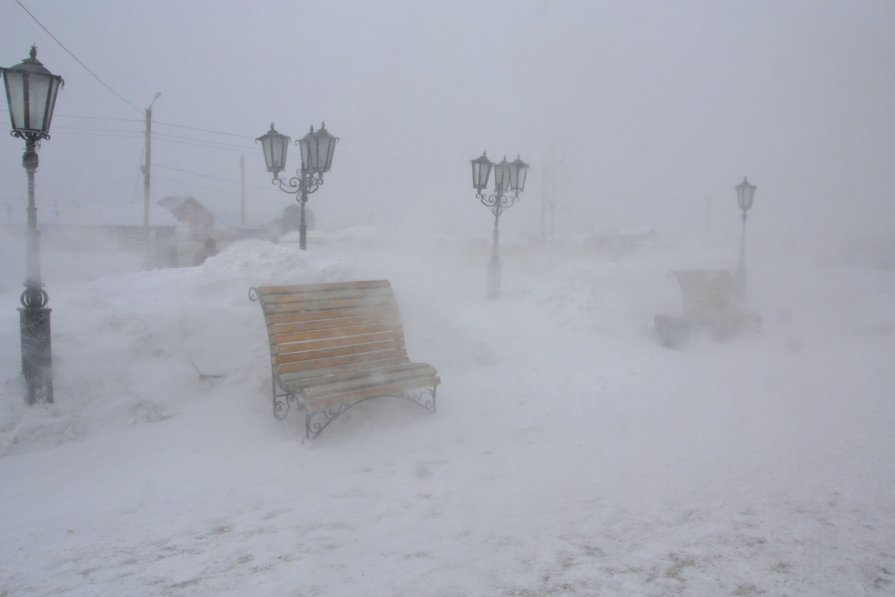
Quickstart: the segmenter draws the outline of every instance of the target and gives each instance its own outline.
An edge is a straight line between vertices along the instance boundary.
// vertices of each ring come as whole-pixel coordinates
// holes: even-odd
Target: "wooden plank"
[[[347,288],[335,290],[319,291],[300,291],[267,295],[263,296],[263,301],[268,304],[309,301],[311,300],[322,301],[337,299],[373,297],[388,297],[394,300],[394,295],[390,287],[384,287],[382,288]]]
[[[266,314],[272,314],[296,311],[321,311],[346,308],[364,308],[371,311],[387,308],[396,309],[396,304],[394,298],[389,296],[377,296],[373,297],[360,297],[323,300],[295,300],[290,302],[270,303],[264,303],[264,310]]]
[[[359,316],[364,317],[381,317],[386,320],[398,317],[397,309],[374,309],[355,307],[351,308],[336,309],[321,311],[301,311],[269,314],[265,314],[266,324],[273,325],[285,323],[293,323]]]
[[[298,352],[292,352],[271,355],[271,360],[274,365],[284,365],[288,363],[304,363],[326,359],[370,353],[378,353],[384,351],[404,351],[404,341],[393,339],[379,342],[372,342],[368,344],[357,344],[349,346],[339,346],[331,348],[323,348]]]
[[[361,335],[332,337],[327,337],[320,339],[309,339],[297,342],[281,343],[271,346],[272,353],[276,355],[282,355],[307,352],[344,347],[367,346],[375,346],[385,342],[396,343],[403,343],[403,338],[392,331],[378,331],[374,333]]]
[[[389,281],[385,280],[370,280],[368,281],[357,281],[311,284],[273,286],[265,286],[256,288],[259,295],[269,295],[285,293],[315,291],[336,290],[347,288],[365,288],[390,287]]]
[[[433,368],[425,365],[419,368],[387,373],[374,370],[369,371],[366,376],[358,377],[343,381],[309,385],[304,383],[301,392],[308,399],[335,394],[348,393],[366,388],[396,383],[405,383],[415,379],[431,379],[437,375]]]
[[[360,363],[355,362],[328,367],[302,368],[301,370],[287,373],[282,372],[283,368],[291,366],[281,366],[279,377],[281,381],[281,385],[286,384],[330,376],[334,378],[339,375],[362,371],[369,367],[382,367],[397,366],[410,363],[406,356],[398,357],[391,355],[387,355],[381,358]]]
[[[412,389],[430,387],[438,385],[441,380],[437,377],[415,379],[362,389],[349,392],[314,398],[313,400],[307,400],[305,406],[309,411],[316,412],[347,402],[380,396],[386,396]]]
[[[401,330],[393,327],[374,325],[368,325],[367,326],[333,327],[310,331],[305,331],[289,333],[274,333],[270,335],[270,342],[272,347],[281,345],[318,339],[338,338],[349,337],[360,337],[380,333],[389,333],[393,335],[401,335]]]
[[[294,362],[279,364],[274,364],[276,373],[280,375],[316,369],[327,369],[344,365],[374,362],[389,359],[407,359],[406,352],[402,349],[394,349],[350,355],[345,355],[319,359],[315,361]]]
[[[356,309],[358,313],[364,313],[368,314],[380,312],[398,313],[397,305],[392,301],[384,301],[378,302],[348,299],[340,299],[332,302],[322,302],[318,301],[307,303],[281,303],[265,306],[264,312],[267,317],[278,314],[294,312],[309,313],[320,312],[319,318],[330,317],[331,311],[351,309]]]
[[[432,375],[436,374],[435,370],[428,363],[417,363],[406,361],[382,364],[367,364],[355,365],[350,368],[346,368],[338,372],[321,374],[318,370],[314,375],[293,379],[292,387],[298,388],[345,382],[362,379],[375,375],[384,377],[392,375],[401,375],[405,372],[416,372],[425,371]]]
[[[272,355],[273,365],[314,361],[336,357],[359,355],[366,353],[375,353],[387,350],[403,350],[403,344],[401,340],[392,339],[371,343],[336,347]]]
[[[389,329],[401,332],[402,327],[398,318],[394,317],[384,318],[377,315],[359,316],[280,324],[269,326],[269,335],[274,336],[293,334],[310,333],[318,331],[323,332],[334,329],[374,327],[380,329]]]

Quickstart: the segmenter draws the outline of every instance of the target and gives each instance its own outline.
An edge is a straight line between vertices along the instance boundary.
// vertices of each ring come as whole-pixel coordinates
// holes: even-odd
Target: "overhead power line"
[[[134,130],[94,128],[55,126],[54,136],[94,137],[121,138],[134,138],[143,136],[142,132]]]
[[[54,112],[53,117],[56,118],[70,118],[79,119],[98,120],[142,123],[143,119],[129,118],[123,118],[99,116],[78,115],[62,114],[58,114]]]
[[[176,135],[172,135],[164,133],[156,133],[153,137],[157,139],[188,142],[188,144],[201,145],[199,146],[232,149],[247,152],[260,152],[261,148],[245,145],[240,145],[193,137]]]
[[[154,124],[179,128],[204,132],[228,136],[236,137],[244,139],[254,140],[255,138],[247,135],[229,132],[207,129],[196,127],[165,122],[154,120]]]
[[[81,132],[67,131],[63,130],[63,131],[54,133],[54,137],[59,136],[88,137],[98,137],[111,138],[130,139],[141,138],[143,134],[138,132],[130,133],[101,133]]]
[[[108,90],[119,99],[138,112],[143,113],[140,109],[117,92],[94,72],[76,56],[49,31],[22,3],[20,0],[16,0],[16,2],[46,33],[67,53],[92,76]]]
[[[184,169],[159,164],[155,164],[156,167],[164,169],[183,173],[204,178],[230,183],[236,184],[240,184],[239,181],[231,180],[211,175],[204,174],[198,173]]]
[[[179,144],[249,153],[260,152],[260,147],[249,145],[238,145],[195,136],[183,136],[164,133],[153,133],[153,139]],[[72,135],[76,133],[86,136],[106,136],[111,137],[144,136],[145,132],[137,130],[96,128],[69,126],[55,126],[56,135]],[[143,123],[144,119],[119,118],[96,116],[65,114],[54,114],[54,118],[64,118],[124,122]],[[168,126],[187,129],[248,139],[248,138],[237,134],[185,126],[168,123],[164,123]],[[0,108],[0,112],[9,112]],[[159,124],[156,120],[153,124]]]
[[[179,145],[185,145],[225,151],[235,153],[243,154],[248,152],[252,152],[255,150],[250,149],[231,147],[223,145],[219,145],[197,142],[172,140],[164,137],[154,137],[156,142],[167,143]]]
[[[208,133],[213,134],[228,136],[254,141],[253,137],[243,134],[178,124],[153,120],[153,124]],[[111,121],[126,122],[143,123],[145,119],[108,117],[88,115],[62,114],[54,113],[54,118],[64,118]],[[195,137],[191,137],[190,139],[212,142],[205,139],[199,139]],[[7,110],[0,108],[0,112],[9,112]]]
[[[221,194],[234,195],[238,195],[239,193],[235,191],[228,191],[208,186],[161,176],[155,176],[154,179],[177,184],[212,191]]]
[[[155,164],[155,167],[187,174],[195,176],[214,180],[234,184],[242,184],[241,181],[223,178],[211,175],[203,174],[184,169],[157,164]],[[265,185],[258,185],[252,184],[253,187],[266,189],[271,187]]]

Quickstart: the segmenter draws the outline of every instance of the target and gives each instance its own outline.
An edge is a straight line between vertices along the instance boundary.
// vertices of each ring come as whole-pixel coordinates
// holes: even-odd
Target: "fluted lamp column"
[[[745,260],[745,238],[747,215],[748,210],[752,207],[755,193],[757,187],[749,183],[745,176],[743,181],[735,187],[737,194],[738,206],[742,213],[741,238],[738,266],[736,272],[736,282],[740,300],[745,300],[746,294],[747,276]]]
[[[32,45],[29,57],[16,66],[0,69],[4,80],[12,128],[11,135],[25,141],[23,164],[27,178],[27,232],[25,289],[20,298],[20,318],[22,370],[27,386],[26,403],[33,404],[41,402],[50,403],[54,401],[53,389],[50,310],[47,306],[49,298],[41,277],[39,232],[37,226],[37,209],[35,199],[35,173],[38,167],[38,151],[41,140],[50,140],[49,131],[58,91],[63,85],[62,77],[53,74],[36,59],[37,49]]]

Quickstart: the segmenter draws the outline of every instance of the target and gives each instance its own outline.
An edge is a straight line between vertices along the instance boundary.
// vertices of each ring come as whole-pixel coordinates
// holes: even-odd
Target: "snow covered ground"
[[[44,253],[46,283],[51,296],[56,405],[26,408],[19,369],[18,284],[5,279],[0,294],[0,595],[895,595],[895,270],[864,261],[819,259],[792,252],[750,256],[750,303],[764,315],[764,331],[720,343],[698,338],[679,351],[661,348],[652,334],[653,314],[680,312],[680,296],[667,270],[685,267],[731,267],[736,251],[664,250],[611,259],[593,250],[564,251],[522,246],[503,247],[503,298],[483,301],[488,243],[451,237],[402,236],[361,228],[312,239],[305,254],[294,245],[245,240],[196,268],[143,271],[127,256]],[[303,444],[300,413],[281,423],[271,418],[269,357],[261,309],[246,294],[254,284],[389,278],[402,309],[410,357],[436,366],[442,379],[436,415],[394,398],[367,401],[337,420],[312,444]],[[1,240],[7,259],[19,260],[18,239]]]

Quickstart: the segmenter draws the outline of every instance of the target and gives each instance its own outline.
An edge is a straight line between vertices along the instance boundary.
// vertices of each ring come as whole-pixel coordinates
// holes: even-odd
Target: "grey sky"
[[[493,159],[519,154],[533,166],[523,203],[514,209],[519,223],[534,221],[544,164],[555,164],[569,221],[580,231],[640,223],[682,229],[692,222],[703,223],[706,197],[712,197],[717,216],[736,221],[734,186],[746,175],[759,187],[751,227],[778,236],[796,227],[809,235],[836,228],[891,236],[894,223],[895,123],[895,4],[889,1],[827,2],[594,2],[486,1],[436,2],[161,1],[138,3],[113,0],[22,0],[25,5],[67,47],[122,96],[142,110],[160,90],[154,120],[244,135],[233,138],[157,125],[154,132],[187,138],[159,137],[153,143],[154,200],[169,194],[193,194],[220,212],[223,225],[238,217],[239,185],[190,175],[171,168],[237,181],[240,149],[199,147],[191,143],[213,141],[245,148],[250,221],[263,221],[278,214],[291,198],[271,188],[253,138],[265,132],[271,121],[295,139],[322,120],[340,139],[331,173],[310,202],[323,227],[395,221],[485,237],[489,231],[488,215],[471,190],[468,161],[486,148]],[[38,181],[38,206],[49,211],[53,202],[141,203],[142,114],[108,92],[40,29],[13,0],[0,0],[0,63],[16,65],[35,42],[44,65],[65,78],[50,142],[43,143]],[[24,172],[20,165],[22,143],[9,137],[0,144],[0,207],[24,205]],[[122,117],[136,122],[92,120],[65,116]]]

